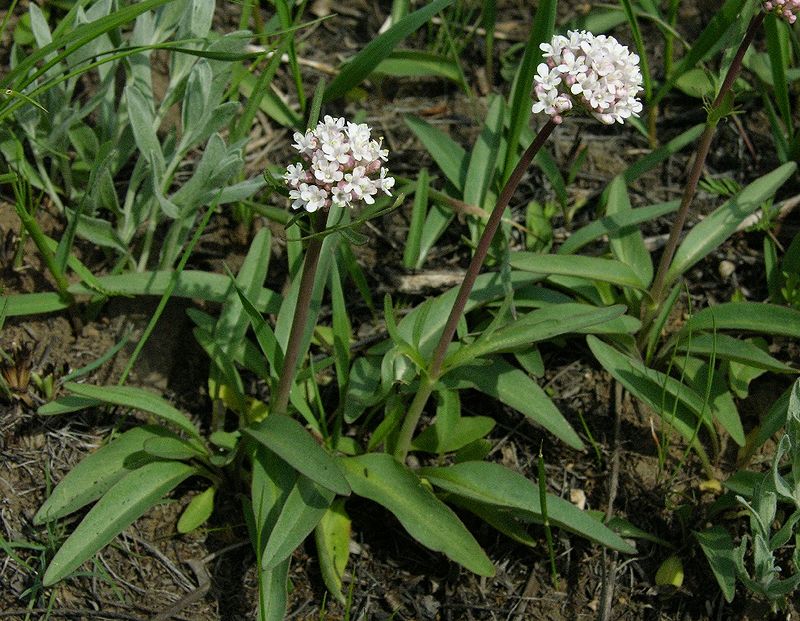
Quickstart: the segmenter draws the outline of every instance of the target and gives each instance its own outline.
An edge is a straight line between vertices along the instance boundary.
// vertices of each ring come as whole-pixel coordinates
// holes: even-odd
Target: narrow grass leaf
[[[128,474],[111,487],[90,511],[58,551],[50,563],[43,578],[43,585],[50,586],[63,579],[106,545],[149,509],[159,503],[164,495],[197,471],[194,467],[180,462],[158,461],[146,464]]]
[[[417,267],[421,258],[420,243],[425,223],[428,201],[428,192],[429,178],[427,168],[422,168],[418,175],[417,184],[413,202],[410,224],[403,256],[403,264],[406,269],[412,269]]]
[[[742,8],[747,0],[727,0],[711,19],[705,29],[697,38],[692,46],[681,59],[656,93],[650,105],[656,105],[671,89],[677,79],[687,71],[694,68],[712,52],[724,39],[726,33],[736,21]]]
[[[249,318],[241,300],[241,296],[251,299],[255,298],[261,289],[267,274],[271,252],[271,234],[269,228],[265,227],[258,231],[251,243],[244,261],[239,269],[236,279],[236,286],[232,288],[229,296],[223,306],[213,331],[214,340],[225,352],[230,352],[233,347],[244,339],[249,323]]]
[[[792,114],[787,76],[787,60],[789,56],[790,42],[788,32],[789,27],[784,21],[777,18],[773,12],[766,15],[764,22],[766,44],[770,62],[771,72],[776,102],[782,118],[786,133],[792,139],[794,124]]]
[[[463,201],[472,205],[483,206],[484,199],[494,178],[495,169],[505,114],[504,103],[502,97],[496,95],[491,98],[486,115],[486,120],[482,130],[475,143],[471,152],[463,192]]]
[[[653,278],[653,268],[651,256],[645,245],[641,231],[637,228],[629,227],[622,230],[618,229],[609,235],[609,242],[613,257],[632,268],[641,282],[647,286]],[[606,215],[612,217],[616,215],[624,216],[633,212],[625,182],[621,176],[617,176],[610,185],[608,199],[606,206]]]
[[[538,3],[536,12],[521,62],[514,77],[509,98],[509,124],[506,142],[508,146],[503,167],[503,179],[507,180],[517,162],[518,153],[516,147],[519,143],[522,130],[527,127],[530,118],[532,104],[531,95],[536,68],[542,61],[543,56],[540,47],[541,43],[549,42],[553,34],[558,4],[557,0],[543,0]]]
[[[382,34],[375,38],[350,60],[326,89],[324,99],[328,101],[344,96],[349,90],[361,83],[394,49],[401,41],[425,24],[437,13],[451,4],[454,0],[435,0],[425,6],[404,17]]]
[[[474,573],[484,576],[492,576],[496,573],[492,563],[480,546],[453,511],[442,502],[413,474],[387,454],[372,453],[359,456],[339,459],[354,493],[382,505],[394,514],[411,536],[431,550],[441,552]]]

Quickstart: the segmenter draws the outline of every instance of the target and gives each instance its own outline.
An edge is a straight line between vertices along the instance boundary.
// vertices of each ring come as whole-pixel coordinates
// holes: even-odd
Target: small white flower
[[[325,184],[333,184],[343,179],[343,174],[338,163],[334,161],[323,161],[314,163],[313,171],[314,177],[319,181]]]
[[[306,172],[301,164],[290,164],[283,176],[284,179],[289,187],[297,188],[299,183],[306,180]]]
[[[555,35],[549,43],[539,45],[546,60],[537,67],[536,83],[532,111],[536,113],[543,112],[557,122],[561,121],[561,114],[573,108],[582,109],[607,124],[623,121],[642,112],[642,104],[636,97],[642,89],[642,76],[639,67],[639,57],[612,37],[603,35],[595,36],[585,31],[568,31],[567,36]],[[797,2],[800,6],[800,0],[784,0],[788,2]]]
[[[293,136],[295,143],[293,146],[303,155],[310,155],[317,148],[317,142],[316,138],[312,132],[308,132],[304,134],[296,131]]]
[[[301,189],[301,198],[305,203],[304,208],[308,211],[312,213],[326,206],[326,202],[328,198],[328,193],[323,189],[315,185],[306,185],[306,187]]]
[[[390,190],[395,184],[395,179],[392,177],[387,177],[388,170],[381,166],[380,172],[380,176],[377,180],[378,188],[383,191],[388,195],[391,196]]]
[[[345,119],[325,116],[312,131],[294,133],[294,146],[309,165],[305,167],[301,162],[289,165],[283,177],[290,189],[291,208],[313,212],[333,206],[352,207],[361,202],[372,205],[375,201],[374,197],[380,190],[389,195],[396,182],[382,165],[388,158],[388,150],[384,149],[381,140],[372,140],[370,127],[365,124],[346,123]]]

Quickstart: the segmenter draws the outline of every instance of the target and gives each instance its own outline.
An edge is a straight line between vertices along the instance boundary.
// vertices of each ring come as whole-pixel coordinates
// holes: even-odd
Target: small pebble
[[[727,280],[734,272],[736,268],[734,263],[728,260],[724,260],[719,263],[718,270],[720,275],[723,280]]]

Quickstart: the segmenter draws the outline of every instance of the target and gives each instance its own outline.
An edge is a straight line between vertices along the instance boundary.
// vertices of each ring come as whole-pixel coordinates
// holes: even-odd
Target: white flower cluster
[[[784,20],[790,24],[794,24],[797,18],[797,14],[800,13],[800,0],[767,0],[762,3],[764,9],[767,13],[772,12],[779,18]]]
[[[388,196],[395,182],[394,178],[387,176],[388,170],[381,165],[387,160],[388,151],[383,149],[380,141],[372,140],[369,125],[346,122],[343,118],[325,116],[315,129],[304,133],[294,132],[294,147],[300,152],[303,162],[289,165],[283,177],[290,188],[293,209],[304,209],[310,213],[334,205],[352,207],[359,201],[369,204],[375,203],[374,195],[383,190]]]
[[[612,37],[603,35],[596,36],[586,31],[569,31],[567,36],[555,35],[549,44],[545,43],[539,45],[547,62],[538,65],[534,89],[536,100],[532,108],[533,113],[545,112],[558,124],[562,121],[561,115],[575,107],[582,107],[604,124],[622,123],[631,116],[637,116],[643,106],[636,96],[642,89],[642,77],[639,67],[639,57]]]

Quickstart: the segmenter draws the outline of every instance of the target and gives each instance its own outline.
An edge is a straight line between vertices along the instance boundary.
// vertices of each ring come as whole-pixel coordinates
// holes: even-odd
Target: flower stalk
[[[312,235],[305,256],[294,316],[288,340],[282,368],[279,375],[278,385],[270,407],[271,413],[286,414],[291,390],[293,385],[304,334],[309,315],[315,279],[323,242],[324,235],[314,235],[320,231],[320,216],[312,213],[311,218]]]
[[[729,103],[729,96],[734,82],[740,73],[744,56],[765,16],[764,12],[760,11],[755,14],[726,74],[718,94],[708,109],[708,118],[704,131],[699,140],[694,161],[681,200],[678,212],[673,223],[652,284],[648,293],[649,301],[642,306],[642,327],[639,333],[639,349],[643,348],[647,341],[649,331],[653,321],[657,315],[664,298],[667,283],[666,278],[679,242],[705,163],[721,114]]]
[[[559,122],[551,118],[540,130],[534,140],[521,157],[505,185],[487,222],[458,293],[434,353],[427,373],[423,374],[419,388],[408,410],[399,434],[394,454],[397,461],[404,463],[407,456],[413,435],[428,399],[442,373],[442,368],[447,350],[454,336],[458,323],[464,312],[467,301],[487,255],[491,243],[499,227],[502,216],[523,176],[537,152],[539,151]]]

